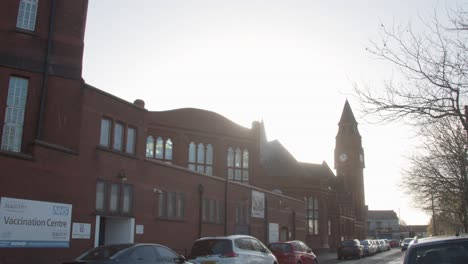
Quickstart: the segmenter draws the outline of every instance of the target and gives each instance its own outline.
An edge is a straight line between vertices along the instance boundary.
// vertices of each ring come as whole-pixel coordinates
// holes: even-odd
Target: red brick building
[[[0,181],[0,263],[55,263],[76,257],[85,250],[101,244],[128,242],[152,242],[164,244],[185,255],[194,239],[203,236],[231,234],[249,234],[264,241],[298,239],[305,241],[314,248],[334,247],[340,239],[366,236],[361,231],[363,196],[362,163],[357,162],[362,150],[359,133],[343,138],[341,132],[337,135],[337,155],[345,149],[349,156],[349,166],[336,165],[337,178],[327,164],[312,164],[297,162],[278,141],[267,142],[262,122],[253,122],[251,128],[242,127],[216,113],[198,109],[180,109],[158,112],[145,109],[143,100],[128,102],[85,83],[81,76],[87,1],[31,0],[3,0],[0,5]],[[54,208],[52,214],[43,210],[37,213],[47,219],[47,229],[37,225],[42,220],[32,214],[37,201],[45,208]],[[347,102],[342,116],[351,116],[355,123],[340,122],[340,131],[358,128]],[[67,214],[70,220],[51,222],[64,224],[60,227],[50,222],[58,214]],[[50,238],[37,231],[52,232]]]

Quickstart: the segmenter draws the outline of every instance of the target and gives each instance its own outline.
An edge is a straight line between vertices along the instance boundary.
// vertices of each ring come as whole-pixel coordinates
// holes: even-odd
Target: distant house
[[[396,213],[392,210],[368,210],[367,215],[367,233],[368,237],[375,238],[396,239],[400,239],[400,232],[399,220]]]

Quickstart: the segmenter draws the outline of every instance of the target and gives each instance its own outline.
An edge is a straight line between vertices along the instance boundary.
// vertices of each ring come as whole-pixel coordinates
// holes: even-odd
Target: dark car
[[[316,256],[308,246],[304,242],[295,240],[297,241],[277,242],[269,244],[269,248],[276,257],[279,263],[280,264],[295,264],[299,263],[306,264],[317,264],[318,260]]]
[[[355,239],[353,240],[347,240],[341,241],[341,243],[338,249],[337,254],[338,259],[341,259],[349,257],[360,258],[364,255],[364,251],[362,246],[359,240]]]
[[[107,245],[94,248],[84,253],[73,261],[63,262],[63,264],[111,264],[115,263],[124,264],[131,264],[135,263],[146,264],[163,264],[174,263],[178,264],[187,263],[184,257],[179,255],[172,250],[165,246],[157,244],[116,244],[112,245]]]
[[[408,248],[409,244],[413,239],[414,238],[404,238],[401,243],[401,251],[405,251]]]
[[[461,237],[455,236],[446,237],[434,237],[419,239],[415,239],[410,247],[408,247],[403,264],[441,264],[445,263],[456,264],[464,264],[468,263],[468,236]]]

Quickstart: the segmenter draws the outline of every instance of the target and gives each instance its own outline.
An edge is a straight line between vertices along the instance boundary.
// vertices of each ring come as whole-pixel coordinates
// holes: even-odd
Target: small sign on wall
[[[91,224],[83,223],[73,223],[72,230],[72,239],[90,239],[91,229]]]
[[[144,225],[136,225],[136,234],[144,234]]]
[[[269,223],[269,234],[268,239],[269,237],[269,243],[278,242],[279,240],[279,224],[277,223]]]

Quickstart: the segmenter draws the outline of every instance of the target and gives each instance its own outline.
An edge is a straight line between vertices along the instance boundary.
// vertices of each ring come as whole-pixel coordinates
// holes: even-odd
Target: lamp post
[[[435,210],[434,203],[434,195],[435,194],[431,193],[431,197],[432,213],[433,229],[433,234],[436,235],[437,235],[436,228]]]

